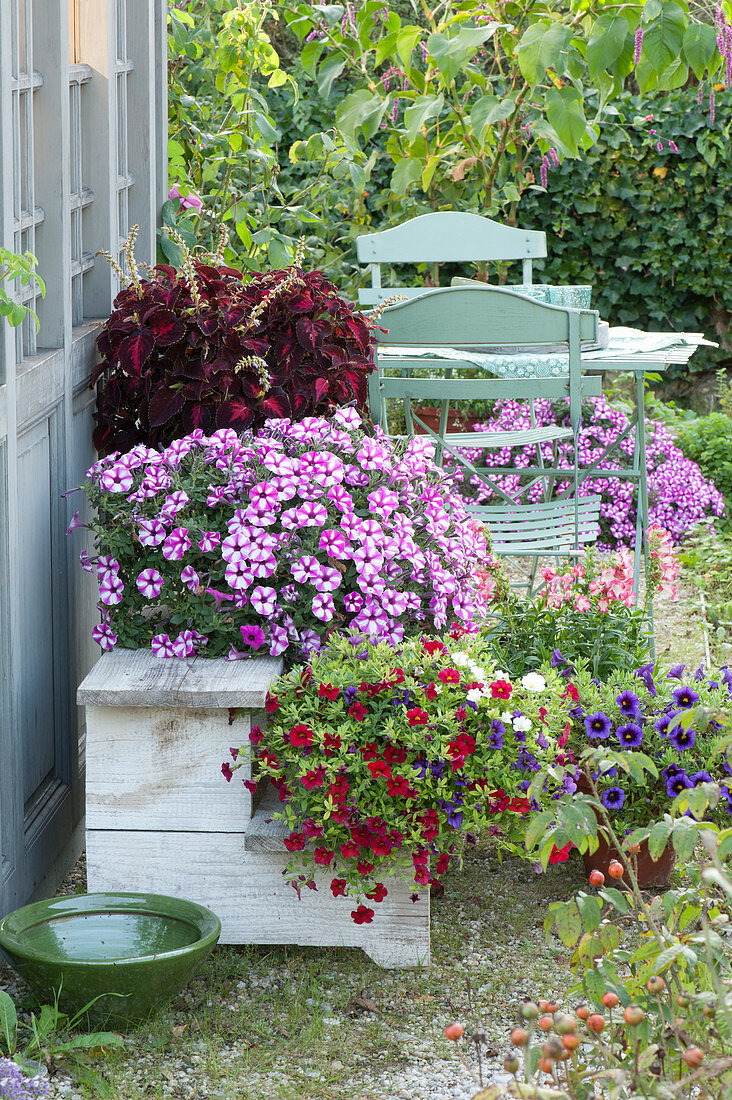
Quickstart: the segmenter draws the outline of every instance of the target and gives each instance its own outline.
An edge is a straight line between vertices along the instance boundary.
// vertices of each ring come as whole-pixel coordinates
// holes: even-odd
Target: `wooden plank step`
[[[81,705],[134,707],[241,708],[258,709],[263,707],[266,693],[272,682],[282,671],[282,659],[266,656],[236,661],[198,656],[190,659],[156,658],[149,649],[134,650],[117,647],[113,651],[103,654],[78,689],[77,702]]]
[[[250,852],[282,853],[287,851],[284,844],[285,837],[289,836],[290,830],[283,819],[273,819],[273,814],[282,808],[282,804],[274,787],[268,782],[262,793],[261,798],[248,825],[244,838],[244,850]]]

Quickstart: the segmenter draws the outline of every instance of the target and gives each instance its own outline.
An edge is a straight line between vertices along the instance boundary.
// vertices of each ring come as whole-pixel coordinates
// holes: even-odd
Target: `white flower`
[[[512,712],[504,711],[501,715],[501,720],[505,723],[512,723]]]
[[[493,680],[505,680],[510,682],[510,678],[508,673],[504,671],[500,670],[495,670],[493,674]]]
[[[454,665],[465,667],[469,666],[472,662],[470,656],[462,651],[457,651],[451,654],[451,659]]]
[[[514,730],[521,732],[527,732],[531,730],[532,726],[531,720],[525,716],[521,716],[512,720],[512,725]]]
[[[536,692],[542,692],[546,687],[546,681],[543,676],[535,672],[531,672],[522,677],[522,685],[527,691]]]
[[[485,694],[483,690],[479,688],[473,688],[467,692],[466,700],[471,703],[478,704],[485,698]]]
[[[486,681],[486,673],[484,668],[475,664],[471,664],[469,668],[469,672],[474,679],[483,683]]]

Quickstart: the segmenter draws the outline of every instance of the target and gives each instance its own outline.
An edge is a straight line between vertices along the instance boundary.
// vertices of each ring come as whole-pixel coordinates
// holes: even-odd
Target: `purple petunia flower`
[[[606,739],[610,734],[612,730],[612,724],[610,718],[603,712],[597,712],[587,715],[584,719],[584,725],[587,736],[593,738]]]
[[[673,798],[680,794],[685,790],[691,789],[694,784],[684,770],[680,769],[666,779],[666,789],[669,797]]]
[[[188,589],[191,592],[195,594],[200,584],[200,579],[199,575],[191,565],[185,566],[181,572],[181,580]]]
[[[265,641],[265,634],[261,627],[253,624],[240,626],[240,631],[244,644],[250,648],[257,649],[264,645]]]
[[[314,597],[312,603],[312,609],[313,615],[321,621],[326,623],[331,621],[335,613],[335,608],[333,599],[329,592],[319,592]]]
[[[677,750],[682,751],[691,748],[695,744],[696,736],[696,731],[691,727],[686,729],[678,725],[669,732],[669,741]]]
[[[655,685],[654,676],[655,665],[651,662],[636,669],[633,674],[637,678],[641,679],[650,695],[656,697],[658,693]]]
[[[616,785],[605,790],[601,796],[601,801],[605,808],[615,811],[621,809],[624,804],[626,797],[625,791]]]
[[[684,709],[688,709],[696,705],[699,701],[699,693],[689,686],[683,686],[675,689],[672,693],[676,705]]]
[[[621,744],[626,747],[637,747],[641,742],[643,738],[643,731],[641,727],[635,723],[628,723],[619,726],[616,732],[616,736]]]
[[[705,783],[712,783],[714,780],[710,773],[704,769],[700,769],[689,777],[693,785],[696,786]]]
[[[675,710],[661,715],[658,718],[654,723],[654,727],[659,734],[663,737],[668,736],[668,730],[670,725],[680,712],[680,711]]]
[[[627,717],[635,718],[640,717],[641,711],[639,697],[633,692],[627,689],[621,692],[616,698],[616,702],[622,714]]]
[[[667,678],[681,679],[682,677],[685,666],[685,664],[678,664],[671,667],[667,674]]]
[[[158,519],[140,519],[138,525],[138,535],[140,542],[143,546],[156,547],[166,538],[166,529],[163,523]]]
[[[187,528],[177,527],[172,530],[163,543],[162,552],[166,560],[178,561],[182,559],[186,551],[190,548],[191,542],[188,536]]]

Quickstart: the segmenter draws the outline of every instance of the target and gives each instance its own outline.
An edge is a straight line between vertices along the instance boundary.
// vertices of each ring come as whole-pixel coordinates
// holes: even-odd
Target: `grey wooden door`
[[[156,218],[166,180],[165,0],[1,0],[0,5],[0,244],[16,252],[32,251],[48,289],[43,301],[32,288],[16,288],[17,297],[39,313],[40,331],[30,317],[15,331],[0,318],[0,915],[53,887],[81,849],[83,838],[83,721],[75,702],[76,687],[99,654],[89,635],[98,616],[94,581],[77,566],[85,532],[64,535],[72,512],[84,502],[61,494],[79,483],[95,458],[91,442],[93,395],[87,386],[95,355],[95,324],[89,319],[107,315],[118,288],[106,261],[94,259],[99,248],[117,255],[131,224],[140,225],[138,258],[154,262]]]

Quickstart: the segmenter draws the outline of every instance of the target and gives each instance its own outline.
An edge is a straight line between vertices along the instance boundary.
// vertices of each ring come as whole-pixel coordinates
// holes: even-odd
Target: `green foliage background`
[[[536,264],[538,282],[594,283],[594,305],[615,324],[702,332],[720,343],[720,349],[699,349],[687,369],[698,372],[732,357],[732,271],[729,258],[732,235],[732,92],[716,91],[715,123],[709,124],[708,95],[699,107],[695,87],[658,99],[627,97],[617,106],[632,126],[605,126],[598,142],[579,160],[566,160],[549,174],[547,192],[532,190],[523,195],[516,220],[523,226],[547,230],[548,261]],[[678,145],[678,155],[669,150],[668,140]],[[657,152],[657,141],[663,141],[663,152]],[[653,120],[645,123],[644,116],[653,113]]]

